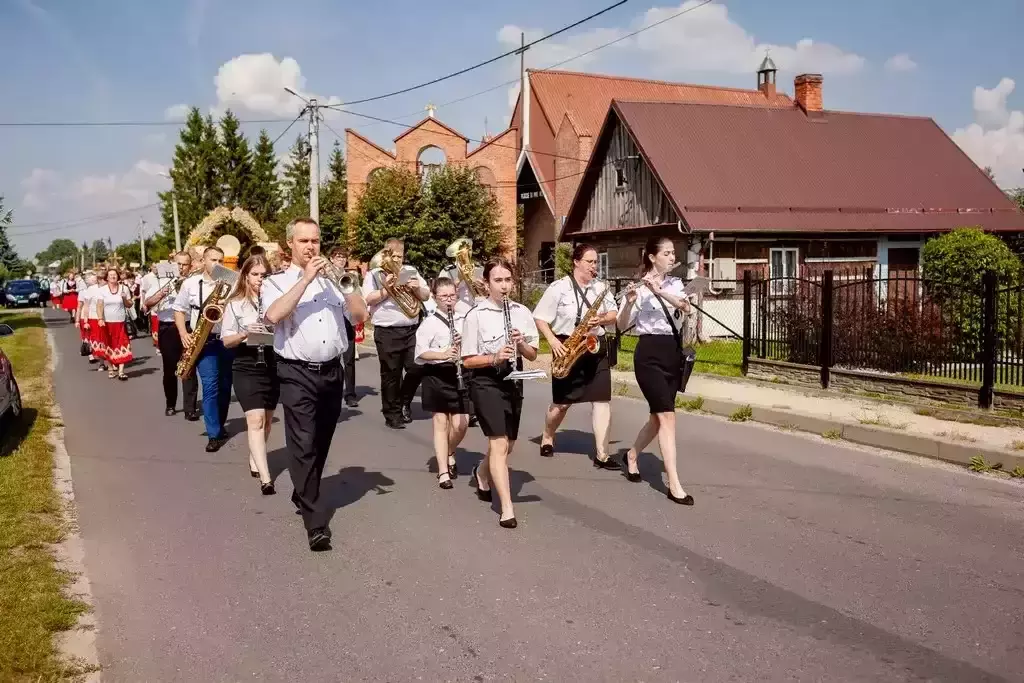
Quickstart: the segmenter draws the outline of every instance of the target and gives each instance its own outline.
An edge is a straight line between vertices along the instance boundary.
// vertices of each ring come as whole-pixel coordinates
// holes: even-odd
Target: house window
[[[598,277],[602,279],[608,279],[608,267],[609,261],[607,252],[600,252],[598,255]]]
[[[615,169],[616,189],[625,189],[627,186],[627,182],[625,173],[624,168],[616,167]]]
[[[769,264],[770,292],[774,295],[791,294],[795,289],[795,281],[792,279],[797,277],[797,248],[772,248],[770,252]]]

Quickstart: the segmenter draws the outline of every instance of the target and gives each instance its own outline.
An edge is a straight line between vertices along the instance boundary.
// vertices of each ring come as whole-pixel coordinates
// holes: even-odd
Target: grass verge
[[[694,367],[694,373],[734,377],[742,377],[742,342],[738,340],[718,340],[696,345],[697,357]],[[623,334],[618,352],[617,363],[615,369],[623,371],[633,371],[633,355],[638,337]],[[540,352],[543,353],[547,341],[542,339]]]
[[[50,349],[43,320],[34,312],[0,312],[0,321],[11,325],[16,331],[14,335],[0,338],[0,346],[10,359],[22,393],[23,411],[19,420],[6,419],[0,439],[0,681],[31,682],[60,680],[81,673],[79,669],[62,660],[54,645],[53,634],[73,627],[86,605],[65,595],[72,578],[57,567],[51,546],[63,538],[65,525],[60,498],[54,488],[53,471],[53,447],[47,438],[52,428],[52,379],[49,367]]]

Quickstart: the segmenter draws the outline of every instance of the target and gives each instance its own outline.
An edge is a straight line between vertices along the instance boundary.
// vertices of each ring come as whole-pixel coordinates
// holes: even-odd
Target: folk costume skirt
[[[78,308],[79,302],[77,293],[65,293],[61,299],[61,304],[64,310],[69,313],[75,313]]]
[[[611,378],[607,345],[607,336],[601,338],[601,349],[595,354],[585,352],[573,366],[565,378],[552,378],[552,402],[557,405],[598,402],[607,402],[611,400]],[[557,335],[558,340],[563,342],[568,339],[568,335]]]
[[[456,414],[469,414],[471,410],[470,401],[467,390],[460,393],[458,389],[457,372],[453,363],[426,363],[422,365],[421,404],[424,410],[433,413]],[[468,387],[470,371],[463,369],[464,384]]]
[[[232,367],[232,380],[234,391],[243,412],[254,410],[275,410],[280,399],[280,386],[276,365],[276,356],[272,347],[264,347],[262,365],[258,360],[258,350],[254,347],[242,345],[237,348]]]
[[[105,328],[101,327],[96,319],[90,319],[87,321],[89,328],[87,331],[87,338],[90,348],[91,355],[95,358],[102,360],[106,358],[107,346]]]
[[[101,328],[104,341],[104,353],[103,358],[113,365],[122,365],[132,361],[133,357],[131,343],[126,330],[126,323],[122,322],[106,322],[105,326]]]
[[[63,307],[62,300],[64,296],[59,294],[51,297],[53,301],[53,307],[56,309],[62,309]]]
[[[517,440],[523,399],[518,390],[517,383],[513,381],[502,379],[506,373],[494,368],[473,370],[469,386],[474,409],[482,432],[486,437],[505,437],[512,441]]]
[[[636,379],[642,394],[648,403],[651,414],[675,411],[675,398],[680,386],[682,374],[681,357],[680,349],[673,335],[639,335],[634,355],[634,370]]]

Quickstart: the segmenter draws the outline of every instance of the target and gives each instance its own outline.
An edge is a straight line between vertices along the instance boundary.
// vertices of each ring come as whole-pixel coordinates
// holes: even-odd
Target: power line
[[[0,128],[31,127],[141,127],[164,126],[182,126],[184,121],[54,121],[50,122],[0,122]],[[239,124],[261,124],[284,123],[290,119],[257,119],[255,120],[239,120]]]
[[[464,74],[521,52],[532,46],[572,29],[625,4],[629,0],[620,0],[614,4],[586,17],[524,45],[484,61],[423,83],[380,95],[346,102],[346,105],[360,104],[384,99],[414,91]]]
[[[275,147],[277,143],[290,129],[295,123],[306,115],[307,108],[303,108],[303,109],[289,124],[274,140],[271,145],[271,147]]]
[[[61,225],[59,226],[65,226],[71,223],[76,223],[103,220],[121,215],[142,210],[158,205],[160,201],[132,208],[87,216],[77,219],[71,219],[56,221],[37,222],[37,223],[13,225],[8,227],[14,227],[20,229],[32,228]]]

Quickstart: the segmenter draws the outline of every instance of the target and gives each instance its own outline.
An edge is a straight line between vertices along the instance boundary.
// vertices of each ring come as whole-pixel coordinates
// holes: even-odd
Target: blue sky
[[[430,79],[506,50],[522,30],[536,36],[611,4],[611,0],[520,0],[512,4],[459,0],[380,0],[370,3],[306,0],[289,3],[253,0],[3,0],[0,4],[0,34],[7,68],[0,70],[0,122],[89,121],[167,121],[177,105],[196,105],[208,112],[230,107],[244,120],[287,119],[265,125],[273,138],[279,136],[298,109],[281,84],[344,103]],[[755,69],[767,45],[780,68],[779,86],[790,94],[795,73],[823,72],[826,108],[931,116],[981,164],[994,166],[1001,186],[1024,186],[1024,82],[1023,3],[1018,0],[984,0],[975,4],[942,0],[864,0],[857,2],[718,0],[632,38],[567,64],[562,68],[753,88]],[[175,124],[133,127],[0,128],[0,192],[16,217],[9,234],[22,255],[30,257],[58,236],[83,241],[110,236],[116,244],[135,236],[140,215],[153,231],[159,222],[156,209],[128,210],[156,201],[155,192],[169,185],[159,174],[169,163],[178,131]],[[530,51],[527,63],[539,68],[583,52],[693,4],[632,0],[593,22]],[[427,102],[440,105],[516,78],[518,58],[510,59],[414,93],[354,107],[368,114],[412,123],[422,117]],[[514,90],[505,87],[436,111],[439,118],[473,138],[506,127]],[[402,128],[337,114],[322,129],[324,156],[336,135],[351,126],[387,148]],[[297,123],[276,146],[282,156],[303,126]],[[253,139],[261,125],[244,126]],[[122,211],[106,221],[91,217]]]

